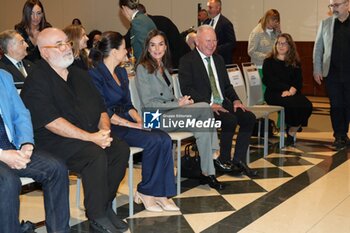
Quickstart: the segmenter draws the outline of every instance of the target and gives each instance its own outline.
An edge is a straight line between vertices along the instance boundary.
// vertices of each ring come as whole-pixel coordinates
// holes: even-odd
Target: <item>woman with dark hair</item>
[[[92,30],[88,35],[89,40],[87,42],[87,48],[90,49],[96,47],[97,44],[101,39],[102,32],[98,30]]]
[[[72,49],[74,58],[74,62],[73,64],[83,69],[87,70],[89,65],[88,56],[87,46],[87,42],[89,39],[86,34],[84,27],[80,25],[75,25],[71,24],[64,29],[63,30],[67,36],[68,40],[72,42]]]
[[[96,64],[95,68],[88,70],[95,84],[104,99],[111,121],[112,127],[112,132],[122,139],[126,141],[129,145],[143,148],[142,161],[142,180],[138,185],[135,197],[135,202],[144,204],[146,210],[154,212],[169,211],[178,211],[179,209],[172,200],[167,198],[176,195],[174,171],[172,153],[172,141],[168,134],[160,130],[155,129],[148,131],[142,129],[142,119],[131,103],[129,87],[129,82],[126,70],[119,65],[126,60],[127,51],[125,48],[125,41],[120,33],[116,32],[108,31],[102,34],[101,40],[96,48],[100,55],[96,57]]]
[[[169,72],[170,66],[170,57],[168,41],[164,33],[156,29],[150,31],[146,39],[144,49],[138,65],[136,69],[136,84],[140,98],[141,103],[143,107],[155,109],[160,109],[164,110],[167,116],[176,116],[180,115],[184,116],[193,122],[193,120],[202,122],[214,119],[213,112],[208,103],[202,102],[194,103],[190,96],[184,96],[180,98],[176,98],[174,94],[174,85],[173,80]],[[193,132],[201,159],[201,168],[203,175],[200,179],[201,184],[209,184],[209,186],[218,190],[223,190],[223,184],[216,179],[213,158],[219,150],[218,139],[215,127],[202,128],[192,127],[181,128],[180,126],[168,127],[161,125],[161,129],[168,131],[189,131]]]
[[[130,39],[131,46],[133,50],[133,54],[138,61],[140,57],[142,52],[145,39],[147,36],[148,32],[152,30],[152,29],[156,29],[156,26],[152,20],[146,15],[138,10],[138,0],[119,0],[119,5],[123,15],[131,22]]]
[[[248,45],[248,54],[251,58],[251,62],[257,66],[260,76],[263,80],[262,66],[264,60],[271,51],[275,41],[277,37],[281,32],[280,25],[280,16],[279,12],[275,9],[269,9],[259,21],[258,25],[253,29],[249,36]],[[262,90],[264,94],[266,88],[263,84]]]
[[[307,126],[308,120],[312,112],[312,103],[301,93],[302,83],[302,74],[299,56],[294,42],[291,36],[287,33],[283,33],[278,36],[276,41],[273,46],[272,53],[264,60],[263,67],[264,82],[266,86],[265,99],[268,104],[283,106],[285,109],[285,120],[287,127],[287,136],[286,145],[294,145],[294,137],[298,129],[302,126]]]
[[[72,21],[72,25],[82,25],[82,23],[80,19],[78,18],[74,18]]]
[[[26,59],[33,61],[37,60],[41,58],[39,51],[36,45],[37,37],[40,31],[48,27],[51,27],[51,24],[46,21],[45,12],[42,3],[38,0],[27,0],[23,8],[22,14],[22,18],[21,22],[15,25],[15,30],[19,32],[24,39],[28,46],[27,50],[28,52]]]

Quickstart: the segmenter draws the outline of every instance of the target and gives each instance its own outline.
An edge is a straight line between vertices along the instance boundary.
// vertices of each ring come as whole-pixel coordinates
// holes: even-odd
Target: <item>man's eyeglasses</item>
[[[71,48],[73,46],[73,42],[72,41],[69,41],[65,42],[60,42],[55,45],[52,45],[42,46],[42,48],[54,48],[59,49],[62,53],[66,48],[67,47]]]
[[[331,9],[336,8],[337,8],[344,4],[348,2],[349,1],[345,1],[341,3],[338,3],[330,4],[329,3],[328,8],[333,8]]]
[[[277,42],[276,44],[279,46],[284,47],[288,46],[288,42]]]

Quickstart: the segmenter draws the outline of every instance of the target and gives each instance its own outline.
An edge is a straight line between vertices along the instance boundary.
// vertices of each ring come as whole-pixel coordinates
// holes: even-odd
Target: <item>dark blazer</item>
[[[168,18],[164,16],[156,15],[155,16],[151,15],[147,15],[154,23],[156,25],[157,29],[165,33],[166,36],[169,44],[169,49],[171,54],[172,64],[173,68],[178,68],[180,58],[185,54],[191,51],[191,50],[180,33],[176,25]],[[129,29],[127,33],[124,37],[126,42],[126,48],[131,48],[130,39],[131,30]]]
[[[210,84],[209,77],[206,68],[198,51],[195,49],[184,56],[180,59],[179,72],[179,80],[182,94],[191,96],[194,102],[205,102],[210,103],[212,94]],[[223,58],[219,55],[213,54],[214,63],[216,68],[220,86],[220,89],[225,100],[229,100],[232,102],[240,99],[230,83],[228,75]]]
[[[217,53],[218,53],[224,58],[225,64],[232,64],[233,62],[233,50],[236,44],[236,39],[233,24],[230,22],[231,21],[221,14],[215,28],[215,30],[218,42],[217,47]]]
[[[185,54],[191,51],[191,50],[180,33],[176,25],[168,18],[164,16],[157,15],[153,16],[152,15],[148,15],[155,24],[158,30],[164,32],[166,36],[169,43],[169,47],[171,54],[172,64],[174,68],[178,68],[180,58]]]
[[[15,65],[4,55],[0,60],[0,67],[11,73],[11,74],[13,78],[14,82],[24,82],[25,78],[23,75]],[[31,61],[24,59],[22,61],[24,66],[27,73],[28,74],[32,71],[34,67],[34,63],[31,62]]]

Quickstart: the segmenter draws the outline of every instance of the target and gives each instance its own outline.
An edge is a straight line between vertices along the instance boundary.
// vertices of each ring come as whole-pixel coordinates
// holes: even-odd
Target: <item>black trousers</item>
[[[129,147],[125,142],[114,137],[110,147],[103,149],[97,145],[91,142],[84,142],[82,147],[72,156],[66,161],[68,169],[81,175],[84,192],[84,203],[86,210],[86,214],[89,219],[96,219],[105,215],[108,204],[113,201],[113,200],[116,195],[120,183],[124,177],[129,157]]]
[[[235,147],[235,151],[233,159],[234,162],[240,162],[238,161],[246,162],[246,155],[249,145],[250,139],[254,126],[256,119],[255,115],[251,112],[247,111],[245,113],[242,109],[238,109],[234,113],[233,107],[233,103],[228,100],[224,100],[223,105],[224,108],[230,112],[222,113],[221,111],[219,115],[215,113],[214,115],[217,120],[221,120],[222,124],[221,125],[220,148],[220,156],[219,158],[221,162],[226,162],[231,160],[231,156],[232,142],[234,134],[236,130],[237,125],[239,125],[239,129],[238,133]]]
[[[350,82],[341,82],[334,79],[331,74],[325,79],[326,88],[330,101],[330,114],[332,126],[334,132],[333,136],[335,137],[346,136],[349,130],[350,110]]]

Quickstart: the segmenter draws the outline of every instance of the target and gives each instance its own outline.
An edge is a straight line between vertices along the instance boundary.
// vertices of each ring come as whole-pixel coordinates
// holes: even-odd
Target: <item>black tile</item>
[[[217,191],[221,194],[232,194],[249,193],[264,192],[268,192],[260,186],[258,184],[251,180],[243,180],[241,181],[234,181],[224,182],[225,186],[225,187],[223,190]]]
[[[136,218],[128,219],[129,226],[132,233],[160,233],[164,232],[169,233],[194,233],[194,232],[188,223],[182,215],[178,215],[174,216],[163,216],[143,218]]]
[[[273,178],[277,178],[292,177],[291,175],[280,169],[276,167],[268,167],[266,168],[259,168],[253,169],[258,171],[258,176],[256,177],[254,177],[254,179],[258,179]]]
[[[307,165],[314,165],[308,161],[305,160],[298,156],[294,156],[296,157],[285,157],[271,158],[267,158],[265,159],[276,166],[290,166]]]
[[[234,211],[235,209],[221,196],[207,196],[203,197],[193,197],[179,198],[175,198],[173,199],[177,206],[179,207],[182,214],[206,213],[214,212],[229,211]]]
[[[94,232],[93,229],[90,229],[89,222],[87,221],[83,221],[85,222],[82,222],[78,224],[71,227],[71,233],[90,233]]]

